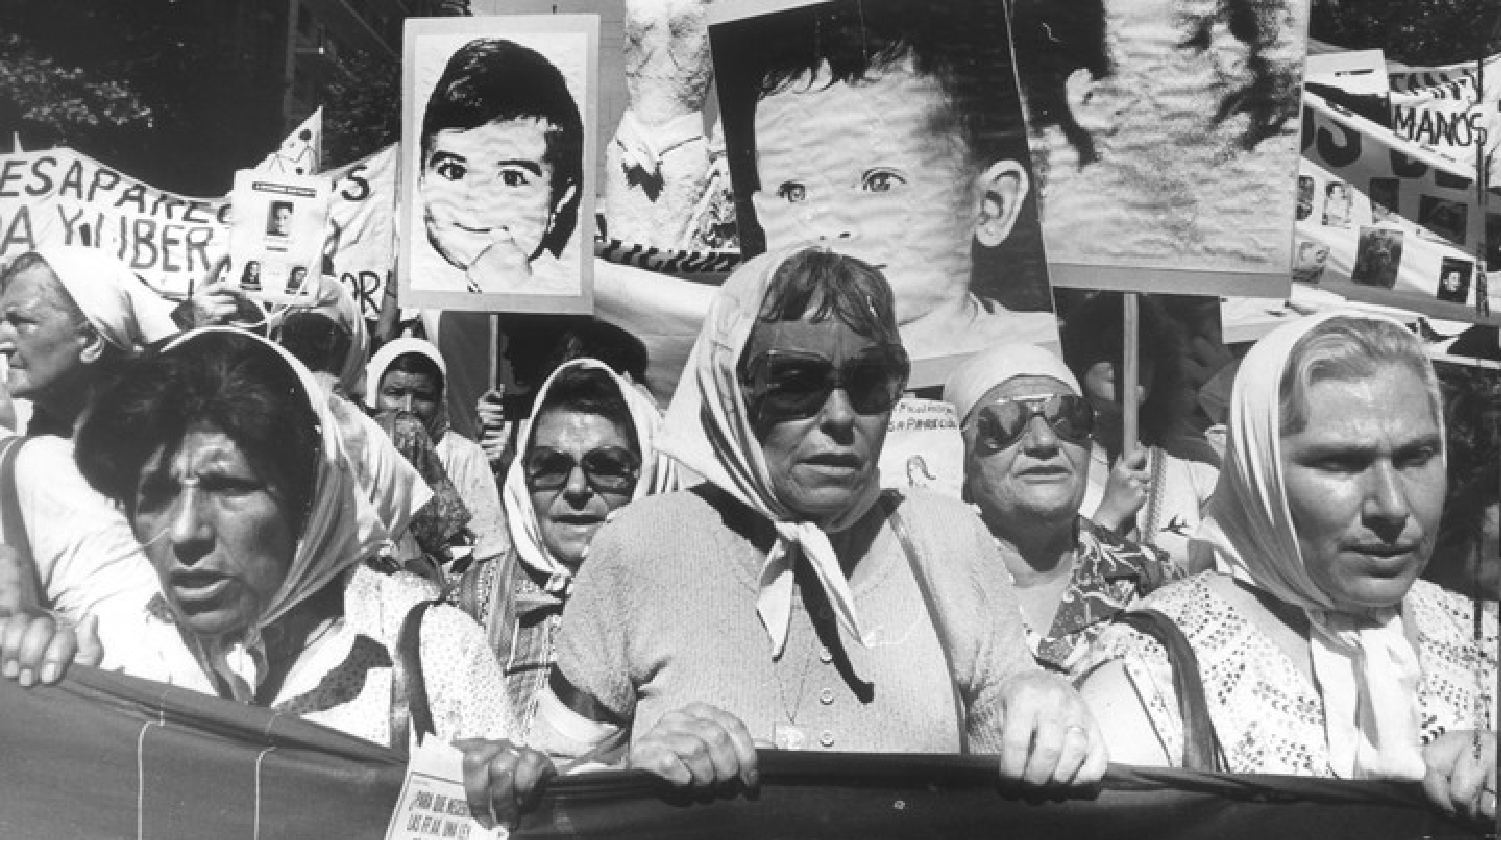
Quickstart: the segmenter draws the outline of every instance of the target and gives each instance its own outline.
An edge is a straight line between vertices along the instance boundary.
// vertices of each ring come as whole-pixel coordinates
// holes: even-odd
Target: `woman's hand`
[[[529,748],[518,747],[505,740],[467,739],[454,741],[454,745],[464,753],[463,765],[465,790],[471,814],[489,829],[500,825],[509,830],[515,829],[521,812],[536,808],[544,782],[557,775],[557,770],[551,759],[544,754]]]
[[[1103,735],[1079,693],[1064,678],[1037,671],[1010,679],[1002,689],[1002,747],[1000,773],[1003,780],[1033,786],[1060,785],[1091,785],[1102,779],[1109,761]]]
[[[1092,520],[1096,523],[1118,534],[1124,535],[1129,529],[1125,527],[1145,504],[1150,486],[1150,477],[1147,467],[1147,454],[1145,449],[1136,448],[1122,456],[1111,469],[1102,500]]]
[[[26,688],[38,683],[53,684],[61,680],[71,662],[95,667],[102,661],[103,651],[98,637],[96,616],[90,615],[75,629],[73,625],[48,611],[37,608],[26,608],[0,618],[0,677],[15,680]]]
[[[755,788],[759,778],[755,743],[745,725],[735,716],[708,704],[696,703],[667,714],[632,748],[629,766],[652,772],[678,787],[702,791],[737,779],[748,788]]]
[[[1494,820],[1497,799],[1496,752],[1496,736],[1495,732],[1466,730],[1445,733],[1423,748],[1427,771],[1423,784],[1429,799],[1445,812],[1461,814],[1473,820]]]

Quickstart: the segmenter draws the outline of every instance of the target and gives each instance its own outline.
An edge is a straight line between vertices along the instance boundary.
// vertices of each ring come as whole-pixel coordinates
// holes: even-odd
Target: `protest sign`
[[[1057,342],[1021,99],[1012,67],[1005,5],[971,0],[935,4],[913,0],[833,0],[810,3],[740,0],[710,7],[710,40],[743,254],[818,242],[880,268],[893,289],[903,341],[915,362],[913,386],[941,384],[947,366],[923,366],[925,360],[956,358],[1000,340]]]
[[[411,198],[402,206],[399,293],[403,306],[479,311],[586,313],[592,309],[592,256],[588,241],[594,216],[598,18],[590,14],[406,20],[403,59],[403,143],[402,194]]]
[[[325,252],[332,260],[332,270],[351,293],[367,322],[379,318],[384,295],[394,273],[397,176],[400,147],[392,144],[359,161],[326,172],[333,184],[332,199],[326,233]]]
[[[888,420],[886,437],[881,450],[879,465],[882,486],[888,488],[915,488],[935,491],[957,498],[961,498],[964,476],[964,444],[954,406],[942,400],[903,397],[897,404]]]
[[[1303,156],[1298,182],[1300,198],[1295,218],[1297,238],[1292,278],[1300,283],[1318,286],[1355,300],[1396,307],[1444,319],[1496,323],[1480,311],[1494,308],[1495,294],[1483,281],[1475,251],[1487,227],[1501,235],[1501,215],[1481,213],[1476,195],[1473,162],[1467,167],[1399,136],[1391,130],[1312,93],[1304,93]],[[1490,237],[1492,261],[1498,241]],[[1484,287],[1487,303],[1476,301]]]
[[[1310,0],[1249,0],[1239,3],[1186,4],[1172,0],[1108,0],[1102,3],[1058,3],[1051,0],[1014,0],[1013,24],[1018,67],[1032,122],[1034,146],[1043,176],[1043,222],[1054,285],[1204,295],[1285,296],[1289,289],[1295,178],[1298,164],[1298,93],[1302,77]]]
[[[183,296],[226,253],[229,204],[225,199],[190,198],[157,189],[74,150],[59,148],[0,156],[0,259],[7,259],[44,245],[82,245],[100,248],[116,256],[154,288],[170,296]]]
[[[306,303],[316,298],[317,278],[321,271],[325,224],[328,216],[329,184],[326,178],[241,170],[237,175],[231,200],[234,208],[230,239],[229,276],[241,292],[254,299],[282,303]]]

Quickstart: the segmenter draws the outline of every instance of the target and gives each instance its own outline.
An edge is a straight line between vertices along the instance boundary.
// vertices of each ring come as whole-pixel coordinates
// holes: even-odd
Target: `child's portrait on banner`
[[[403,182],[409,189],[403,221],[403,303],[450,309],[577,312],[588,310],[592,255],[588,222],[593,212],[593,70],[598,18],[575,16],[473,18],[462,21],[411,20],[407,21],[404,152],[409,155]]]
[[[739,1],[711,9],[710,39],[737,207],[741,248],[747,255],[813,241],[880,267],[893,289],[903,340],[915,360],[966,353],[1000,340],[1055,342],[1056,333],[1020,96],[1010,58],[1004,5],[973,0],[933,3],[910,0],[838,0],[808,4]]]

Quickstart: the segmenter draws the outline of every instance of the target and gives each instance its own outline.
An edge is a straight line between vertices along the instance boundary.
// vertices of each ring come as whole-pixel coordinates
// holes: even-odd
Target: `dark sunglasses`
[[[890,411],[900,398],[911,369],[905,350],[898,345],[879,345],[837,367],[823,355],[801,351],[767,350],[750,361],[742,382],[749,389],[750,407],[757,416],[782,420],[807,418],[818,414],[836,389],[844,390],[854,411],[863,415],[878,414]]]
[[[582,466],[586,481],[596,493],[629,493],[633,491],[639,475],[640,457],[627,448],[610,446],[593,449],[576,461],[572,455],[547,447],[533,448],[524,459],[524,472],[530,488],[535,491],[553,491],[566,487],[576,466]]]
[[[1089,438],[1094,428],[1095,412],[1089,401],[1084,397],[1067,394],[1059,394],[1046,397],[1002,400],[984,407],[976,415],[978,434],[976,446],[988,452],[996,452],[1009,447],[1024,435],[1032,419],[1041,416],[1058,438],[1076,443]]]

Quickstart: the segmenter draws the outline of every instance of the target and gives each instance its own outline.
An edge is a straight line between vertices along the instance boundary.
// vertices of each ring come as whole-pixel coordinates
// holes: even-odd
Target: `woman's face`
[[[435,133],[421,172],[419,188],[422,196],[427,234],[432,245],[452,266],[467,270],[487,249],[505,249],[516,259],[527,263],[538,253],[556,210],[568,196],[560,196],[556,202],[552,193],[553,166],[546,160],[546,134],[552,123],[534,118],[493,122],[471,129],[444,129]]]
[[[781,503],[794,512],[817,522],[829,520],[847,511],[867,488],[877,483],[877,469],[890,411],[863,415],[856,411],[845,388],[832,390],[815,416],[785,419],[763,416],[756,431],[774,492]],[[862,336],[835,317],[820,322],[790,321],[757,324],[744,352],[750,360],[769,350],[810,354],[823,358],[842,370],[846,362],[881,348],[876,340]]]
[[[1090,440],[1062,438],[1043,416],[1034,414],[1028,421],[1020,438],[998,450],[990,450],[980,439],[980,424],[973,420],[987,407],[1014,398],[1042,398],[1075,393],[1066,385],[1053,377],[1031,375],[1015,377],[988,392],[977,405],[963,429],[966,456],[965,479],[968,498],[979,506],[987,523],[1024,529],[1034,524],[1072,522],[1083,500],[1088,472]]]
[[[426,373],[416,373],[392,370],[383,374],[377,399],[378,408],[382,410],[400,410],[409,412],[417,416],[431,434],[441,405],[442,389],[436,376]]]
[[[549,449],[572,459],[574,464],[563,487],[551,490],[534,488],[529,476],[530,497],[545,547],[563,564],[576,568],[583,559],[590,542],[609,514],[631,501],[634,482],[628,491],[599,490],[600,481],[591,482],[582,463],[589,452],[605,448],[614,448],[637,452],[629,433],[612,420],[597,414],[566,411],[548,411],[535,420],[530,444],[523,465],[529,465],[538,450]]]
[[[1342,612],[1361,613],[1398,604],[1423,569],[1436,540],[1446,487],[1440,427],[1421,377],[1403,364],[1382,365],[1373,377],[1355,381],[1322,381],[1306,389],[1307,423],[1300,433],[1281,437],[1281,461],[1288,506],[1307,573]]]
[[[243,450],[214,424],[200,422],[190,426],[179,447],[169,453],[163,445],[146,461],[139,479],[131,525],[159,576],[163,592],[189,630],[200,635],[213,636],[244,631],[260,618],[287,575],[294,554],[296,539],[283,492],[247,461]]]

